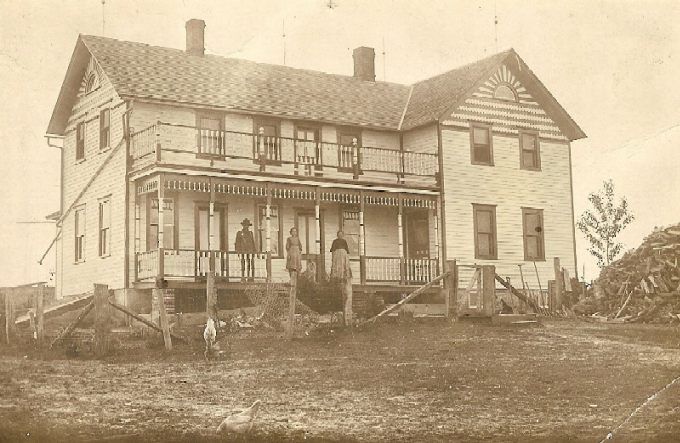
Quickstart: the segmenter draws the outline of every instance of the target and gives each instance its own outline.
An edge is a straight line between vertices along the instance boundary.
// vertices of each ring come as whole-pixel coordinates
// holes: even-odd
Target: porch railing
[[[264,170],[269,166],[293,165],[295,175],[320,175],[325,168],[351,173],[356,180],[366,172],[390,173],[401,177],[410,176],[435,177],[438,170],[437,154],[364,146],[314,141],[244,132],[221,130],[211,130],[188,126],[158,122],[158,123],[131,135],[131,154],[133,161],[149,158],[161,159],[164,151],[179,154],[185,154],[224,160],[235,159],[250,160]]]
[[[385,257],[367,256],[365,259],[365,268],[366,272],[365,281],[370,282],[397,282],[405,284],[419,284],[428,282],[435,278],[439,273],[439,260],[435,258],[412,259],[395,257]]]
[[[215,251],[215,277],[228,279],[262,281],[266,280],[267,276],[266,254],[262,253],[246,254],[241,254],[231,251]],[[210,251],[206,250],[180,249],[163,249],[163,276],[171,279],[184,278],[206,278],[210,268]],[[137,280],[144,280],[159,277],[159,265],[158,250],[140,252],[136,254],[137,270]],[[243,259],[243,274],[242,271],[242,257]]]

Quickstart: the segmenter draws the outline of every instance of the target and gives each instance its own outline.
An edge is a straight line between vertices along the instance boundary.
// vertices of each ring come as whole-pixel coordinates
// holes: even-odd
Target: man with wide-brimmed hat
[[[235,242],[235,251],[238,253],[241,260],[241,266],[242,282],[247,277],[249,281],[254,279],[254,256],[256,249],[253,232],[249,229],[252,224],[248,218],[246,218],[240,223],[243,227],[242,230],[238,231]]]

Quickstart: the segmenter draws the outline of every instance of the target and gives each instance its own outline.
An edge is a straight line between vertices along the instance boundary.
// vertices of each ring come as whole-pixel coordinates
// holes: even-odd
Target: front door
[[[425,210],[421,211],[415,211],[404,214],[405,224],[404,228],[406,233],[405,238],[405,256],[409,259],[418,259],[429,258],[429,249],[430,245],[428,212]]]

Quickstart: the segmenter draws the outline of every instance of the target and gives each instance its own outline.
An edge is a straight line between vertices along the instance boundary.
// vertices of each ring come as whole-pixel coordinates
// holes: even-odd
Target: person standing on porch
[[[302,247],[300,239],[299,240],[297,229],[294,227],[290,229],[290,237],[286,241],[286,251],[287,253],[286,268],[289,272],[289,273],[294,271],[300,273],[302,270],[301,255]]]
[[[340,280],[351,279],[352,275],[349,260],[349,248],[342,231],[337,231],[337,238],[332,243],[330,251],[332,253],[331,278]]]
[[[247,277],[250,282],[254,279],[254,255],[256,250],[253,232],[248,229],[253,225],[247,217],[241,223],[243,229],[237,232],[235,243],[235,250],[239,255],[241,263],[241,276],[242,283]]]

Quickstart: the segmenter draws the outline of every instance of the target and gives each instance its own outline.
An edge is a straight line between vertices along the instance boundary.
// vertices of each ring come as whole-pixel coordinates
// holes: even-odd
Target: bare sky
[[[621,236],[627,247],[635,247],[654,226],[680,222],[680,89],[676,86],[680,65],[680,1],[574,1],[570,2],[511,0],[483,1],[379,1],[333,0],[334,8],[327,8],[328,0],[267,1],[263,0],[161,1],[106,0],[104,36],[178,48],[184,48],[184,22],[191,17],[206,20],[206,46],[209,53],[273,63],[283,63],[282,25],[285,19],[287,65],[349,75],[352,71],[351,49],[361,45],[376,47],[378,80],[410,83],[513,46],[590,137],[573,144],[575,206],[577,215],[584,210],[588,193],[598,188],[604,179],[613,178],[619,192],[627,196],[638,220]],[[0,140],[2,152],[0,167],[0,286],[43,280],[54,267],[53,253],[41,268],[36,264],[55,233],[54,225],[16,223],[43,220],[45,215],[59,209],[59,150],[47,147],[43,137],[78,34],[102,34],[102,0],[24,1],[0,0]],[[587,255],[581,236],[577,235],[579,263],[586,265],[586,277],[595,277],[594,263]],[[498,14],[497,45],[494,36],[494,8]]]

